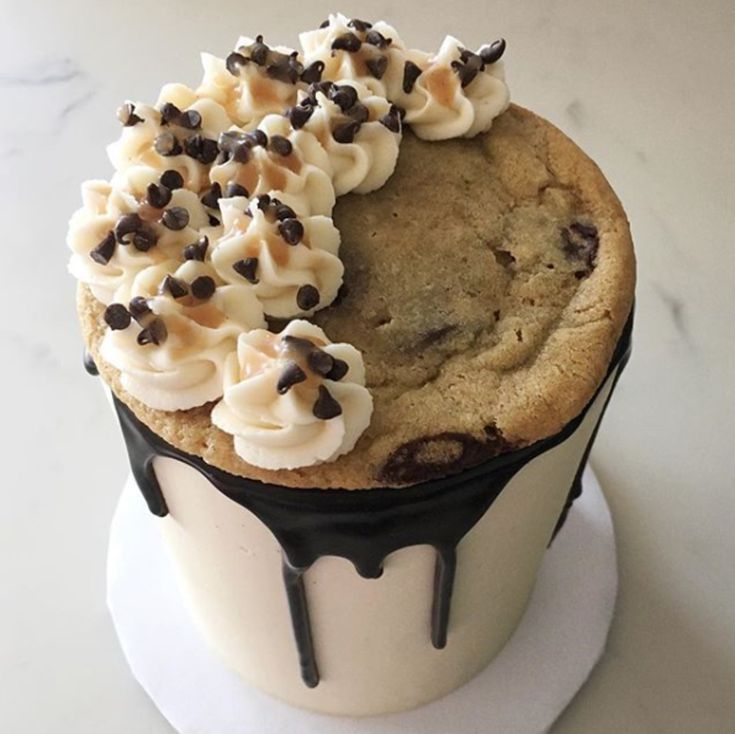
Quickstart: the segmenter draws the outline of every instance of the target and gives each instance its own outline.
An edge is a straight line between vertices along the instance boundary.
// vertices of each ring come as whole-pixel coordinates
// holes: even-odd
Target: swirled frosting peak
[[[229,356],[225,368],[224,399],[213,408],[212,421],[220,429],[233,435],[236,453],[248,463],[267,469],[291,469],[331,460],[350,451],[369,423],[372,412],[372,398],[364,383],[364,367],[360,353],[348,344],[331,344],[321,328],[301,320],[294,320],[279,334],[258,330],[239,336],[237,352]]]
[[[506,46],[502,39],[473,52],[449,35],[435,54],[409,48],[391,25],[332,14],[319,28],[300,34],[301,51],[267,44],[262,36],[241,37],[226,58],[203,53],[204,77],[195,89],[176,82],[163,87],[155,104],[127,102],[117,111],[123,132],[107,151],[115,172],[109,181],[91,180],[82,186],[82,207],[71,217],[67,239],[71,272],[104,306],[105,335],[100,348],[102,358],[119,371],[123,389],[148,406],[165,411],[184,410],[216,400],[211,421],[234,437],[235,450],[247,463],[271,469],[293,468],[330,460],[351,450],[371,419],[372,399],[365,385],[362,356],[348,344],[331,344],[324,332],[304,319],[335,303],[343,278],[339,233],[331,217],[337,197],[352,192],[363,195],[382,187],[395,170],[405,124],[420,138],[432,140],[473,136],[486,130],[510,102],[501,60]],[[292,320],[279,335],[266,330],[266,319]]]

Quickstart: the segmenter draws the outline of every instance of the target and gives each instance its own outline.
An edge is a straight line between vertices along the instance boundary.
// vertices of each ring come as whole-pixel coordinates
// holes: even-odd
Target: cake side
[[[490,132],[473,139],[428,144],[406,136],[395,175],[382,189],[367,196],[341,197],[334,216],[342,235],[346,288],[342,299],[313,318],[336,341],[344,338],[362,351],[375,407],[372,421],[353,451],[330,462],[300,469],[271,471],[247,465],[233,450],[232,438],[211,424],[211,404],[184,411],[166,412],[149,408],[133,398],[121,386],[118,372],[100,357],[104,308],[84,285],[79,288],[79,310],[86,341],[105,381],[142,421],[173,445],[233,474],[287,486],[363,488],[404,484],[451,472],[513,447],[525,445],[557,432],[583,409],[601,382],[632,304],[635,266],[628,225],[620,203],[596,165],[554,126],[514,105],[496,120]]]

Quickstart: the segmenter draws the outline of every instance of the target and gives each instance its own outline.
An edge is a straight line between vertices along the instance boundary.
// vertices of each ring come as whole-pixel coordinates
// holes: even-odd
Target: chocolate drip
[[[408,546],[428,544],[437,550],[431,629],[431,644],[440,649],[447,644],[451,600],[456,566],[456,548],[463,537],[481,518],[515,474],[531,460],[567,439],[580,425],[597,393],[582,413],[557,434],[525,447],[509,451],[457,474],[402,488],[379,488],[363,491],[286,488],[232,475],[207,464],[202,459],[172,447],[142,423],[122,401],[114,400],[134,476],[152,513],[162,517],[169,511],[152,467],[155,456],[171,457],[196,469],[223,494],[257,516],[279,541],[283,555],[283,576],[303,678],[309,688],[318,685],[319,677],[302,577],[320,556],[333,555],[349,559],[362,577],[373,579],[381,576],[384,559],[394,551]],[[612,358],[608,376],[617,368],[619,374],[629,357],[632,313]],[[581,489],[581,474],[596,433],[595,429],[572,487],[570,498]],[[568,511],[566,505],[559,523]]]
[[[456,546],[447,546],[438,549],[435,569],[434,592],[434,597],[432,609],[432,620],[431,637],[433,646],[437,649],[442,649],[446,646],[452,594],[456,569]]]
[[[306,686],[312,688],[316,687],[319,682],[319,674],[315,656],[307,601],[303,580],[306,569],[294,568],[285,557],[282,566],[284,583],[290,611],[295,641],[298,653],[302,679]]]

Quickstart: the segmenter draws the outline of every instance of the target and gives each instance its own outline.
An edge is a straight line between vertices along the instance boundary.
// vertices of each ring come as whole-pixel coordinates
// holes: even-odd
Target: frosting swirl
[[[229,355],[225,368],[224,397],[212,410],[212,421],[220,429],[234,436],[235,451],[245,462],[267,469],[291,469],[331,460],[351,450],[369,423],[372,412],[372,398],[364,383],[364,368],[360,353],[348,344],[331,344],[320,327],[301,320],[294,320],[278,335],[261,329],[240,335],[236,354]]]
[[[489,129],[493,119],[506,109],[510,101],[508,89],[505,83],[502,62],[484,63],[482,55],[466,50],[457,39],[447,35],[436,55],[431,56],[420,51],[408,51],[402,69],[391,66],[386,75],[389,98],[407,111],[404,120],[421,139],[438,140],[456,137],[472,137]],[[490,60],[494,53],[484,55]]]
[[[235,123],[243,128],[255,128],[262,118],[271,113],[279,113],[295,102],[297,86],[303,72],[303,67],[296,51],[285,47],[267,47],[261,35],[255,39],[241,37],[236,44],[236,48],[225,60],[209,54],[202,54],[204,75],[197,92],[200,96],[210,98],[225,108]]]
[[[300,108],[308,111],[309,116],[302,128],[314,135],[328,155],[335,192],[338,197],[352,191],[358,193],[367,193],[381,187],[393,173],[397,160],[401,135],[400,115],[385,98],[372,94],[368,87],[353,81],[341,81],[336,83],[322,82],[311,86],[300,102]]]
[[[163,87],[156,106],[128,102],[118,112],[124,127],[120,139],[107,147],[108,156],[114,168],[119,172],[113,183],[125,185],[127,171],[132,167],[149,167],[159,174],[167,170],[175,170],[183,176],[185,188],[200,192],[207,184],[209,167],[219,153],[217,142],[220,133],[233,125],[232,120],[218,103],[208,98],[199,98],[191,89],[181,84],[170,84]]]
[[[121,372],[121,385],[133,396],[152,408],[169,411],[188,409],[219,398],[223,390],[223,369],[226,358],[235,349],[238,336],[243,332],[266,325],[258,301],[249,289],[236,285],[216,286],[216,275],[210,265],[191,259],[172,271],[169,262],[151,266],[138,274],[131,286],[131,299],[127,307],[119,303],[109,306],[104,314],[109,326],[101,346],[102,357]]]
[[[330,218],[323,216],[297,217],[292,209],[275,198],[266,195],[253,202],[247,212],[243,211],[246,201],[243,197],[221,200],[220,205],[223,216],[224,233],[213,252],[211,261],[224,282],[248,284],[269,316],[286,317],[310,315],[319,309],[328,306],[335,298],[342,282],[343,266],[337,255],[340,241],[339,233]]]
[[[196,194],[186,189],[170,190],[162,184],[153,169],[137,168],[129,176],[127,189],[117,188],[104,181],[89,181],[82,185],[83,206],[71,218],[67,238],[67,242],[73,253],[69,263],[69,270],[78,280],[88,285],[97,299],[106,304],[110,303],[120,291],[128,288],[133,278],[143,269],[153,264],[180,257],[184,246],[198,238],[201,232],[206,232],[210,220]],[[153,206],[147,198],[153,190],[164,198],[154,201],[158,206]]]

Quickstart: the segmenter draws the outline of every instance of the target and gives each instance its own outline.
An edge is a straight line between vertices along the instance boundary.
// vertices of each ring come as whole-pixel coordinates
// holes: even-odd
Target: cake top
[[[602,377],[632,301],[633,261],[625,214],[594,164],[548,123],[509,104],[502,76],[502,40],[472,52],[448,37],[435,55],[407,49],[391,26],[335,16],[301,38],[303,54],[244,38],[226,59],[204,55],[205,78],[197,90],[167,84],[156,106],[127,102],[119,112],[124,134],[109,150],[116,172],[111,181],[84,184],[84,205],[70,223],[71,269],[81,282],[80,311],[88,343],[107,382],[143,421],[170,442],[230,472],[285,485],[363,487],[417,482],[556,432],[584,407]]]

